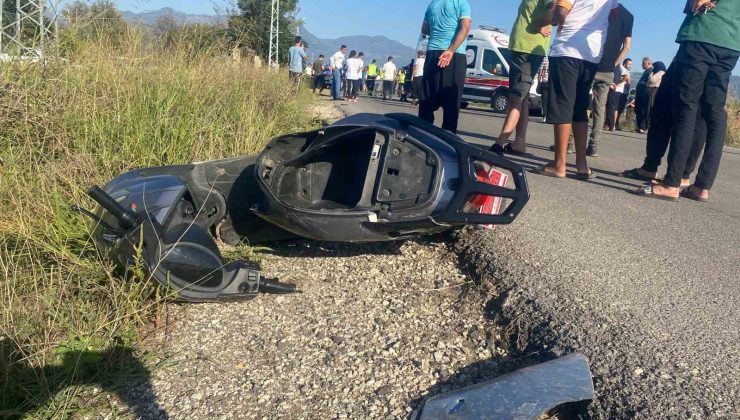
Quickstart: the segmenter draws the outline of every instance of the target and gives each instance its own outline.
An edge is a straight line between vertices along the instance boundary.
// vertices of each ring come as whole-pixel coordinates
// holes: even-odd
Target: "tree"
[[[106,37],[112,40],[118,40],[126,30],[127,25],[121,14],[117,9],[113,0],[97,0],[91,4],[78,0],[66,6],[63,12],[63,16],[68,28],[84,39]]]
[[[229,30],[232,41],[239,47],[247,47],[253,50],[263,58],[267,58],[269,53],[269,36],[271,20],[271,0],[239,0],[237,4],[239,13],[229,18]],[[287,50],[292,46],[298,22],[295,16],[297,9],[298,0],[280,0],[280,26],[279,55],[282,62],[287,56]]]

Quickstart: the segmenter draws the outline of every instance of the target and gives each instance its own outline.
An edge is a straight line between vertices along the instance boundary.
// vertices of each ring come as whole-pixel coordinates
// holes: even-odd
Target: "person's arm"
[[[629,52],[631,48],[631,40],[632,40],[631,36],[624,39],[622,48],[618,56],[615,61],[615,66],[617,66],[621,64],[624,60]]]
[[[424,21],[422,25],[421,31],[422,35],[430,36],[430,26],[429,22],[425,21]]]
[[[330,69],[332,70],[336,68],[335,62],[335,58],[336,54],[334,55],[332,55],[329,60],[330,64]]]
[[[462,44],[466,40],[470,30],[472,22],[470,18],[462,18],[459,22],[457,34],[448,48],[440,56],[438,63],[439,68],[446,68],[450,64],[455,52]]]
[[[557,33],[561,32],[566,19],[568,15],[572,9],[576,0],[572,2],[565,0],[557,0],[553,11],[552,20],[552,25],[557,27]]]
[[[546,37],[551,36],[551,25],[555,8],[556,2],[553,0],[542,0],[547,2],[546,11],[544,15],[533,22],[531,28],[533,32],[537,32],[541,34]]]

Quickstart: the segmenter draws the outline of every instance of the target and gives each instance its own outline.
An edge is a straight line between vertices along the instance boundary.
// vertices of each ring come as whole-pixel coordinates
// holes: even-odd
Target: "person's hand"
[[[438,66],[441,68],[446,68],[450,63],[454,55],[454,52],[449,50],[445,50],[440,56],[438,62]]]
[[[610,87],[611,90],[616,90],[617,86],[615,83],[612,83],[612,85]]]
[[[716,3],[714,1],[710,0],[694,0],[694,4],[692,9],[695,14],[697,14],[705,8],[708,10],[710,10],[716,7]]]
[[[552,32],[551,27],[549,26],[545,26],[541,28],[540,27],[539,33],[544,36],[547,37],[551,36]]]

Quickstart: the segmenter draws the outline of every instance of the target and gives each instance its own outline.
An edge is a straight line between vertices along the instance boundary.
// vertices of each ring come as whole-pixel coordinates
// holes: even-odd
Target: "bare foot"
[[[566,178],[566,171],[564,167],[559,170],[554,167],[552,163],[548,164],[543,166],[535,169],[533,172],[543,175],[549,176],[557,178]]]
[[[691,186],[691,182],[690,179],[682,179],[680,185],[681,188],[685,188]]]
[[[653,185],[653,195],[664,196],[674,198],[678,198],[680,193],[680,188],[676,187],[669,187],[665,186],[661,183],[662,184],[657,184]]]

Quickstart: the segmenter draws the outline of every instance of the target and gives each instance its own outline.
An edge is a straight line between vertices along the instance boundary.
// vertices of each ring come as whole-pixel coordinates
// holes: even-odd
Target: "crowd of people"
[[[295,39],[295,46],[289,50],[289,73],[293,86],[297,89],[303,74],[310,76],[310,84],[312,91],[322,94],[325,89],[330,88],[332,99],[353,102],[358,102],[360,92],[365,92],[370,96],[379,95],[383,100],[393,99],[394,95],[401,101],[418,103],[418,92],[421,86],[425,57],[424,51],[419,51],[416,57],[407,66],[397,67],[392,56],[388,56],[386,61],[381,67],[374,58],[370,63],[366,63],[364,52],[348,51],[347,46],[343,45],[327,60],[322,53],[310,66],[306,65],[307,57],[302,38],[298,35]]]
[[[576,154],[576,178],[585,180],[594,177],[586,157],[597,157],[602,131],[619,130],[622,113],[628,108],[634,110],[636,130],[647,135],[646,157],[643,166],[622,172],[625,177],[647,181],[636,193],[643,196],[675,201],[682,197],[706,202],[719,167],[727,128],[726,105],[729,79],[740,55],[740,0],[687,0],[682,6],[686,16],[678,31],[679,51],[669,66],[646,57],[642,61],[643,74],[632,90],[632,60],[627,57],[631,47],[634,16],[617,0],[521,0],[509,41],[509,107],[503,127],[491,150],[501,155],[526,153],[526,137],[529,113],[528,96],[536,78],[539,83],[545,121],[554,126],[554,159],[534,172],[557,178],[565,178],[567,153]],[[374,61],[365,67],[362,53],[351,52],[347,59],[345,45],[324,65],[322,56],[314,65],[314,89],[324,86],[323,78],[332,77],[332,98],[357,101],[357,91],[366,90],[374,94],[380,79],[384,100],[397,92],[403,101],[411,95],[419,106],[418,117],[433,123],[435,110],[443,109],[442,127],[456,134],[467,68],[466,44],[472,21],[472,13],[468,0],[431,0],[420,31],[429,38],[428,47],[408,66],[398,69],[390,56],[381,69]],[[662,180],[656,179],[659,166],[667,150],[668,172]],[[688,180],[699,162],[699,170],[693,184]]]

